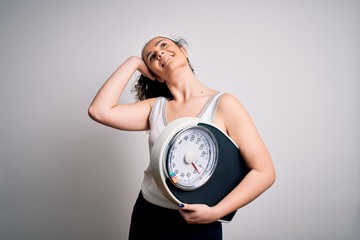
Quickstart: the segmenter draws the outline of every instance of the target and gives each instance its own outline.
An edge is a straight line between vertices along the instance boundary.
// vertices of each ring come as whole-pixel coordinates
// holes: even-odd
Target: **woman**
[[[275,180],[275,172],[271,158],[250,116],[236,97],[228,93],[221,93],[204,85],[197,79],[189,62],[184,40],[161,36],[157,36],[148,41],[143,48],[141,57],[131,56],[120,65],[99,90],[88,110],[90,117],[100,123],[120,130],[149,131],[149,144],[151,148],[160,132],[170,122],[183,116],[199,117],[205,120],[210,121],[229,135],[239,147],[250,171],[237,187],[216,205],[211,207],[201,204],[182,204],[177,207],[163,196],[154,182],[150,168],[145,170],[140,193],[133,210],[130,228],[129,239],[222,239],[222,226],[218,219],[244,206],[256,198],[273,184]],[[141,74],[135,86],[135,91],[138,101],[131,104],[118,104],[119,99],[128,82],[137,70]]]

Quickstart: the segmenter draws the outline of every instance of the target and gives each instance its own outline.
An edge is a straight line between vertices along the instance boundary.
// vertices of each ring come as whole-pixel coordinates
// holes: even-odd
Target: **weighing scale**
[[[184,117],[175,120],[168,124],[160,134],[154,145],[150,154],[150,165],[156,183],[160,190],[169,200],[177,205],[181,203],[196,204],[205,204],[209,206],[214,206],[224,198],[230,191],[236,187],[249,171],[236,143],[225,133],[220,129],[211,123],[195,117]],[[237,211],[235,211],[218,220],[224,222],[230,222]]]

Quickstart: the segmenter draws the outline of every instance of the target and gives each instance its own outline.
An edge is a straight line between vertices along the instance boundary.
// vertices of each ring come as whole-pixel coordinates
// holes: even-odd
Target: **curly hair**
[[[145,100],[145,99],[162,96],[171,99],[173,98],[173,96],[165,82],[161,82],[154,80],[152,80],[148,78],[142,74],[140,74],[132,87],[132,90],[131,90],[135,97],[137,101]],[[169,39],[175,43],[178,47],[185,47],[188,45],[186,41],[182,38],[163,37]],[[187,59],[189,65],[192,71],[194,72],[194,70],[190,63],[189,59]]]

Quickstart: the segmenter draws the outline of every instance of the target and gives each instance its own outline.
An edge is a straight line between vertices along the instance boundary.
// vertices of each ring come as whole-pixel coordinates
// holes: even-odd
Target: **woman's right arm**
[[[91,118],[96,121],[107,126],[122,130],[148,130],[149,128],[148,118],[151,110],[151,106],[155,99],[149,99],[129,104],[118,104],[120,97],[128,82],[136,71],[138,71],[147,76],[153,78],[146,65],[142,59],[136,56],[132,56],[125,60],[111,76],[107,80],[99,90],[88,109],[88,113]]]

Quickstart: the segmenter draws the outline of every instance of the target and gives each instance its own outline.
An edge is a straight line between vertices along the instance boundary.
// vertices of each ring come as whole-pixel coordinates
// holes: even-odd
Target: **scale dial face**
[[[200,187],[208,181],[216,167],[218,156],[218,147],[216,139],[212,133],[207,128],[200,126],[194,126],[182,130],[175,135],[169,144],[165,164],[166,174],[174,185],[180,189],[189,191],[194,190]]]

